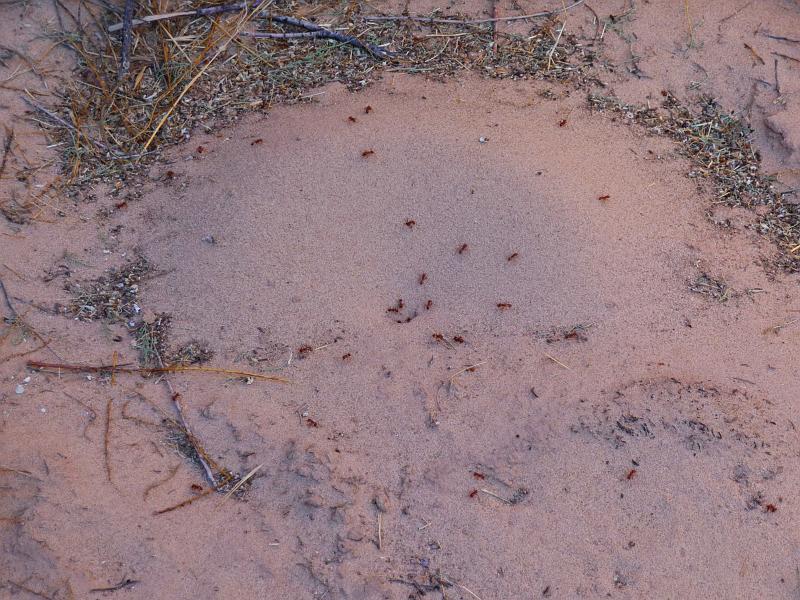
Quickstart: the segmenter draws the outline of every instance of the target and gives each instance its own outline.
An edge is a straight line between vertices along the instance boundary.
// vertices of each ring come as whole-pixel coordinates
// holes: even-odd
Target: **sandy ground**
[[[330,85],[311,103],[254,115],[235,126],[197,133],[148,175],[139,200],[96,188],[94,203],[65,204],[61,218],[22,226],[6,223],[0,237],[1,275],[18,310],[52,344],[36,358],[100,364],[137,360],[124,326],[74,321],[51,309],[70,300],[64,289],[142,253],[159,269],[141,284],[145,313],[172,313],[174,343],[203,339],[216,351],[212,366],[262,370],[289,378],[290,385],[181,373],[170,378],[185,399],[188,420],[214,460],[242,474],[262,464],[242,500],[208,496],[173,512],[154,514],[208,488],[202,473],[168,444],[157,409],[171,413],[170,395],[159,381],[121,374],[110,380],[27,371],[22,354],[36,345],[10,334],[0,364],[0,593],[9,598],[419,598],[426,590],[407,584],[438,573],[453,586],[425,594],[434,598],[800,598],[800,482],[796,412],[800,331],[796,279],[769,267],[776,248],[750,228],[756,214],[714,205],[686,174],[690,167],[667,140],[649,137],[586,109],[585,93],[536,82],[488,81],[469,75],[444,84],[395,74],[356,95]],[[725,2],[691,5],[692,43],[688,44],[684,2],[645,3],[603,42],[610,66],[603,81],[626,101],[648,101],[667,88],[682,99],[706,91],[731,110],[750,112],[766,170],[791,183],[800,157],[799,64],[770,53],[800,54],[800,47],[766,37],[800,31],[800,8],[795,2]],[[730,285],[726,303],[689,290],[704,274]],[[591,38],[595,33],[588,10],[569,15],[567,26]],[[452,3],[451,10],[480,15],[488,9],[480,3]],[[622,2],[592,3],[601,15],[623,12]],[[11,94],[5,109],[12,123],[23,121]],[[754,79],[774,83],[774,58],[778,58],[779,93]],[[129,580],[134,582],[114,592],[92,591]],[[20,7],[2,6],[2,14],[18,20]],[[499,3],[500,14],[514,14],[512,3]]]

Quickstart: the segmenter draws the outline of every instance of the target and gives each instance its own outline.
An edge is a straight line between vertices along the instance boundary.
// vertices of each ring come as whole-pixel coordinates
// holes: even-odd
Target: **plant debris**
[[[791,273],[800,270],[800,207],[784,201],[783,195],[776,188],[776,179],[761,172],[761,158],[753,144],[751,127],[743,120],[721,109],[717,102],[707,97],[700,97],[697,110],[693,110],[681,103],[669,92],[662,90],[663,102],[657,107],[626,104],[615,98],[590,94],[588,100],[591,109],[602,112],[607,111],[623,116],[624,122],[644,127],[650,134],[667,137],[678,143],[678,152],[690,160],[692,168],[688,174],[689,178],[711,181],[717,201],[732,207],[752,208],[762,206],[768,208],[759,221],[757,227],[761,233],[770,236],[783,251],[778,264]]]
[[[705,295],[720,302],[725,302],[731,298],[734,293],[732,289],[721,279],[712,277],[703,272],[696,280],[689,285],[690,291],[698,294]]]
[[[158,366],[159,362],[158,357],[163,357],[167,356],[168,343],[168,337],[171,326],[171,316],[166,313],[158,313],[151,322],[143,321],[139,327],[134,331],[135,341],[135,346],[139,353],[140,364],[144,366]],[[193,364],[191,363],[176,363],[177,364]]]
[[[171,364],[182,365],[200,365],[208,362],[214,357],[214,352],[211,348],[209,343],[205,341],[195,340],[191,340],[184,344],[167,356],[167,362]]]
[[[59,105],[47,107],[29,103],[39,122],[63,148],[63,163],[70,185],[126,179],[158,156],[157,148],[187,140],[195,126],[215,119],[233,120],[242,112],[267,109],[277,103],[292,103],[310,100],[309,91],[336,80],[352,90],[363,88],[387,72],[421,73],[441,79],[469,69],[493,78],[532,78],[585,83],[595,53],[562,29],[553,17],[535,24],[527,36],[496,33],[491,23],[466,24],[461,21],[375,20],[352,10],[342,11],[335,5],[299,3],[287,0],[272,1],[269,11],[260,11],[257,4],[242,11],[244,5],[205,5],[193,0],[179,0],[162,4],[139,4],[132,28],[116,25],[107,30],[97,30],[98,24],[119,19],[115,11],[87,5],[88,16],[70,15],[72,31],[53,32],[52,38],[75,51],[78,61],[71,87],[63,91]],[[130,43],[130,72],[120,68],[122,46]],[[326,25],[315,25],[309,18]]]
[[[141,314],[141,308],[138,303],[139,284],[145,275],[152,271],[153,267],[143,256],[118,269],[112,269],[96,280],[79,284],[68,285],[67,289],[73,296],[70,306],[71,311],[77,319],[84,321],[103,319],[110,322],[127,321]]]

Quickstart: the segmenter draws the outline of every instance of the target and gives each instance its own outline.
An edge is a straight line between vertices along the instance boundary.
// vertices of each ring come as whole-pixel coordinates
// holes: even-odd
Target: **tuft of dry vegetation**
[[[141,308],[138,303],[139,283],[145,275],[152,271],[153,267],[143,256],[117,269],[111,269],[96,280],[77,284],[71,284],[66,288],[73,296],[70,306],[71,311],[76,318],[83,321],[102,319],[112,322],[127,321],[141,313]]]
[[[208,362],[214,357],[214,352],[211,348],[209,342],[198,340],[192,340],[182,345],[169,355],[167,362],[170,364],[181,365],[200,365]]]
[[[162,357],[167,357],[168,345],[168,338],[171,327],[171,316],[166,313],[159,313],[149,322],[145,319],[134,332],[135,346],[139,353],[140,364],[144,366],[159,367],[162,363]]]
[[[706,296],[720,302],[725,302],[737,293],[721,278],[713,277],[705,273],[701,273],[694,281],[689,284],[689,289],[691,292]]]
[[[669,92],[664,91],[662,104],[656,107],[626,104],[615,98],[590,94],[588,101],[593,110],[613,113],[622,117],[624,122],[645,128],[650,134],[667,137],[678,143],[678,152],[689,159],[692,165],[689,177],[711,182],[717,202],[732,206],[750,208],[762,206],[767,209],[757,225],[759,231],[773,239],[782,251],[778,261],[783,268],[791,272],[800,271],[800,213],[797,206],[784,201],[784,195],[778,191],[776,179],[764,174],[760,168],[760,157],[752,142],[752,130],[746,122],[725,111],[711,98],[700,98],[697,111],[681,103]]]
[[[62,160],[72,186],[102,180],[119,181],[155,159],[160,147],[186,140],[196,126],[208,126],[214,119],[231,120],[242,112],[268,109],[274,104],[307,101],[311,90],[331,82],[341,82],[353,90],[367,86],[386,72],[424,73],[439,78],[470,70],[498,78],[538,78],[583,83],[595,57],[591,49],[563,30],[554,19],[540,20],[527,36],[500,34],[488,23],[471,24],[459,21],[376,20],[350,7],[343,11],[340,4],[275,0],[254,5],[176,0],[155,4],[141,4],[127,36],[119,12],[107,5],[84,5],[87,15],[65,14],[65,27],[71,19],[71,31],[51,32],[54,39],[74,50],[78,63],[72,85],[64,91],[59,106],[43,107],[30,99],[31,110],[64,149]]]

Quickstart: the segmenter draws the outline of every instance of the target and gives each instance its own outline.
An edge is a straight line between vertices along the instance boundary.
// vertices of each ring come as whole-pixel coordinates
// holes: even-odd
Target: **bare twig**
[[[112,477],[112,472],[109,454],[109,444],[112,410],[112,401],[110,398],[107,403],[106,412],[106,422],[104,434],[104,460],[106,473],[108,481],[113,484]]]
[[[210,494],[218,490],[218,487],[210,487],[194,496],[183,501],[179,503],[160,510],[154,511],[153,515],[159,515],[167,513],[182,508],[191,504],[197,500]]]
[[[143,493],[143,500],[147,500],[147,498],[152,491],[171,480],[177,473],[180,466],[180,464],[176,464],[169,472],[167,476],[147,486]]]
[[[54,600],[53,597],[37,591],[27,586],[23,583],[19,583],[9,579],[7,581],[14,586],[19,589],[32,595],[49,600]]]
[[[463,373],[468,372],[473,372],[477,367],[482,365],[486,363],[485,360],[463,368],[458,371],[451,376],[450,379],[451,382],[458,376]]]
[[[507,504],[512,504],[512,502],[505,498],[489,490],[482,488],[479,491],[495,498]]]
[[[261,463],[250,471],[235,484],[226,494],[223,498],[219,505],[220,506],[234,494],[238,490],[262,468],[264,463]]]
[[[169,378],[165,375],[163,379],[169,391],[180,422],[188,441],[192,446],[204,471],[212,486],[215,487],[218,485],[213,470],[206,459],[189,427],[184,415],[181,401],[182,395],[174,389]],[[164,364],[157,348],[155,348],[155,355],[160,366],[164,369]]]
[[[38,361],[28,361],[27,366],[34,369],[57,371],[90,372],[109,372],[113,369],[115,373],[138,374],[146,375],[153,374],[188,372],[202,372],[222,374],[285,383],[289,381],[278,376],[242,371],[208,367],[195,367],[179,365],[167,365],[163,367],[153,368],[147,367],[137,368],[120,365],[81,365],[54,363],[49,363]]]
[[[578,0],[567,6],[553,11],[548,11],[524,15],[505,17],[495,17],[487,19],[461,20],[457,19],[419,17],[403,15],[386,15],[366,16],[363,20],[376,22],[385,21],[410,21],[433,24],[443,24],[460,25],[464,26],[532,19],[549,17],[564,13],[582,4],[585,0]]]
[[[211,16],[227,12],[233,12],[246,11],[260,9],[262,4],[267,5],[271,4],[272,0],[260,0],[256,2],[241,2],[211,6],[194,10],[186,11],[178,11],[145,16],[140,19],[133,19],[131,25],[134,27],[145,24],[182,17],[192,17]],[[107,30],[111,33],[121,30],[124,26],[124,22],[119,22],[110,26]]]
[[[482,600],[478,595],[465,586],[457,582],[450,580],[443,576],[441,576],[441,580],[451,585],[454,585],[462,589],[468,593],[477,600]]]
[[[339,33],[328,29],[306,20],[287,16],[274,15],[270,15],[269,20],[279,23],[298,27],[317,34],[318,37],[332,39],[358,47],[378,57],[388,57],[391,53],[377,46],[360,41],[358,38]],[[259,37],[259,32],[239,34],[255,37]]]
[[[545,357],[567,370],[571,370],[571,368],[567,365],[561,361],[547,353],[543,353]]]
[[[72,124],[51,111],[42,106],[33,100],[22,96],[22,100],[27,104],[47,117],[52,121],[59,125],[66,128],[75,134],[81,137],[81,132]],[[100,141],[94,140],[92,138],[91,142],[101,150],[108,151],[108,147]]]
[[[88,590],[92,593],[107,592],[112,592],[131,587],[140,582],[126,577],[122,579],[119,583],[112,586],[106,587],[95,588]]]
[[[752,4],[752,0],[743,5],[738,9],[726,17],[725,17],[719,21],[719,25],[726,22],[740,13],[751,4]]]
[[[388,52],[376,46],[362,42],[355,37],[328,30],[304,21],[305,25],[299,25],[297,26],[307,27],[312,25],[316,28],[305,32],[240,32],[238,36],[260,39],[299,39],[306,38],[331,39],[352,45],[359,48],[363,49],[376,56],[382,57],[389,56]]]
[[[796,39],[783,36],[779,36],[766,33],[762,34],[768,38],[791,43],[800,43],[800,39]]]
[[[566,19],[562,24],[557,35],[554,43],[547,55],[547,59],[548,69],[552,68],[554,63],[552,58],[555,51],[562,36],[566,26]]]
[[[3,152],[2,159],[0,162],[0,180],[1,180],[5,170],[8,158],[14,138],[14,130],[6,128],[6,136],[3,147]]]
[[[11,315],[11,319],[7,319],[9,322],[18,320],[18,314],[15,309],[11,301],[4,284],[1,278],[0,280],[0,292],[2,293],[5,303],[7,306]]]
[[[795,57],[774,51],[770,53],[775,56],[776,56],[796,62],[800,62],[800,58]]]
[[[135,0],[125,0],[125,5],[123,17],[122,40],[120,59],[120,66],[118,74],[118,79],[122,79],[128,72],[130,67],[130,51],[132,39],[132,23],[134,15]]]
[[[693,27],[689,4],[689,0],[684,0],[684,10],[687,27],[688,38],[689,40],[689,45],[691,48],[694,44],[694,38]]]
[[[381,552],[383,545],[382,528],[382,515],[380,510],[377,515],[377,525],[378,548]]]

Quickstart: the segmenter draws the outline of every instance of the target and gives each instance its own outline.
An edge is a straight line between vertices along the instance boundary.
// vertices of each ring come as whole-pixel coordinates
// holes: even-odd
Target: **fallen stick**
[[[127,73],[130,67],[130,50],[132,39],[132,24],[135,4],[135,0],[125,0],[123,19],[123,25],[122,44],[120,58],[120,67],[118,73],[118,79],[122,79]]]
[[[219,487],[211,487],[177,504],[152,512],[155,516],[167,513],[189,505],[201,498],[207,496],[213,492],[218,491]]]
[[[376,56],[386,57],[392,53],[371,44],[362,42],[354,37],[329,30],[310,21],[293,17],[278,15],[268,15],[269,19],[276,22],[291,25],[305,29],[310,32],[317,32],[316,36],[280,36],[290,38],[313,37],[333,39],[356,46]],[[253,3],[243,2],[207,7],[191,11],[181,11],[151,15],[131,21],[131,26],[137,26],[164,20],[183,17],[193,17],[210,16],[227,12],[235,12],[251,10],[255,13],[261,6],[271,3],[266,0],[260,0]],[[112,33],[124,29],[125,25],[122,21],[109,26],[108,31]],[[250,37],[260,37],[273,38],[273,35],[263,36],[250,33],[240,33],[239,35]]]
[[[376,46],[362,42],[355,37],[324,29],[301,32],[241,32],[238,36],[260,39],[299,39],[306,38],[331,39],[352,45],[365,50],[374,55],[379,56],[389,56],[388,52]]]
[[[27,361],[27,367],[40,370],[86,372],[100,372],[113,371],[117,373],[155,374],[164,373],[197,372],[216,373],[283,383],[290,383],[287,379],[276,376],[250,372],[219,368],[205,367],[196,367],[176,365],[167,365],[163,367],[131,367],[107,365],[83,365],[52,363],[37,361]]]
[[[57,124],[62,126],[79,136],[83,134],[71,123],[65,120],[42,106],[36,102],[23,96],[21,98],[24,102],[50,119]],[[94,145],[102,151],[108,151],[108,146],[99,141],[86,138]]]
[[[775,35],[764,33],[763,35],[768,38],[791,43],[800,43],[800,39],[795,39],[787,37]]]
[[[333,31],[309,21],[288,16],[274,15],[270,15],[269,20],[279,23],[294,26],[315,33],[316,37],[332,39],[358,47],[376,56],[385,57],[390,55],[391,53],[377,46],[360,41],[358,38]],[[250,37],[258,37],[262,34],[259,32],[242,32],[238,35],[244,35]]]
[[[117,584],[112,586],[106,587],[95,588],[88,590],[92,593],[111,592],[116,591],[127,588],[132,587],[140,581],[128,578],[124,578]]]
[[[402,15],[383,15],[369,16],[363,17],[365,21],[379,22],[380,21],[409,21],[432,24],[469,25],[474,25],[532,19],[539,18],[545,18],[566,12],[582,4],[586,0],[578,0],[571,4],[560,9],[524,15],[505,17],[496,17],[485,19],[461,20],[455,19],[424,17],[418,17]]]
[[[18,315],[12,303],[2,280],[0,278],[0,291],[8,308],[12,318],[7,321],[17,321]]]
[[[259,8],[263,4],[269,4],[271,0],[261,0],[253,3],[245,2],[240,2],[207,7],[188,11],[178,11],[145,16],[139,19],[133,19],[131,23],[132,27],[159,21],[182,17],[190,17],[211,16],[227,12],[236,12]],[[112,33],[123,29],[125,23],[119,22],[109,26],[108,31]]]
[[[106,420],[104,434],[104,460],[106,473],[108,481],[113,485],[112,476],[112,472],[109,454],[109,449],[110,433],[112,413],[112,400],[109,398],[106,408]]]
[[[218,485],[213,469],[205,457],[205,453],[190,429],[188,423],[185,418],[181,402],[182,395],[174,389],[169,379],[165,374],[163,379],[171,395],[172,400],[188,442],[190,443],[204,471],[212,486],[216,488]],[[155,352],[160,368],[164,368],[164,364],[157,348]]]
[[[3,153],[2,160],[0,163],[0,179],[2,179],[6,166],[8,157],[10,153],[11,148],[14,138],[14,130],[6,128],[6,136],[3,149]]]
[[[225,495],[222,500],[217,507],[218,508],[227,500],[238,490],[250,479],[263,467],[264,463],[261,463],[250,471],[235,484]]]

